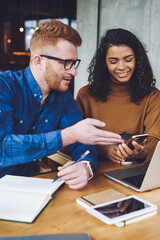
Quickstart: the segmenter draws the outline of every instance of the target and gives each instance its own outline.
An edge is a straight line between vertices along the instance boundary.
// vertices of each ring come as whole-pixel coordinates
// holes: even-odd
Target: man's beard
[[[49,64],[47,64],[44,76],[44,78],[49,88],[52,89],[57,90],[58,86],[59,87],[61,80],[60,78],[56,73],[51,67]]]

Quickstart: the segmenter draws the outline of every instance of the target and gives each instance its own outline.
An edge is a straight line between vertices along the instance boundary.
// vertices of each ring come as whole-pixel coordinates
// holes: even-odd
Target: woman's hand
[[[117,152],[118,156],[124,159],[125,161],[128,158],[145,158],[147,156],[148,152],[149,151],[145,148],[145,144],[146,140],[145,140],[140,144],[139,145],[136,141],[132,141],[132,145],[134,146],[134,150],[132,150],[128,147],[126,143],[124,143],[120,144],[118,149]]]
[[[101,146],[101,149],[106,157],[111,161],[116,163],[120,163],[126,160],[125,159],[124,157],[119,155],[117,152],[119,148],[119,146],[115,144],[111,145],[105,146]]]

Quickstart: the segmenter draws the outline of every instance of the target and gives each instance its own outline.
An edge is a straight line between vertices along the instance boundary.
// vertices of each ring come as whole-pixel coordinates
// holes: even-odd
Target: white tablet
[[[88,213],[89,213],[97,218],[107,224],[114,224],[116,223],[125,221],[129,219],[137,217],[148,213],[157,210],[157,206],[134,195],[132,195],[120,199],[93,206],[86,209]]]

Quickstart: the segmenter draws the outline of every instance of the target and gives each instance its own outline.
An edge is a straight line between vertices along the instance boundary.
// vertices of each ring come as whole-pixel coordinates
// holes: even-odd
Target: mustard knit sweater
[[[160,138],[160,91],[157,89],[149,95],[145,97],[138,105],[130,101],[130,99],[128,83],[118,84],[112,81],[111,86],[111,91],[108,97],[106,102],[97,101],[89,95],[87,86],[82,87],[79,91],[76,100],[79,107],[84,118],[93,118],[98,119],[106,123],[105,130],[115,132],[115,133],[126,132],[136,134],[148,133],[149,137],[147,141],[146,146],[149,152],[146,161],[150,160],[152,156],[157,143]]]

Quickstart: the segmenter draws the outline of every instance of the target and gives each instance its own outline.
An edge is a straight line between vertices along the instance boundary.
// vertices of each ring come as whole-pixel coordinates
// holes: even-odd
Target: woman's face
[[[107,53],[106,56],[106,63],[112,80],[114,81],[123,83],[124,82],[128,82],[133,74],[134,72],[136,63],[134,51],[129,47],[126,45],[120,45],[118,46],[114,45],[109,48]]]

